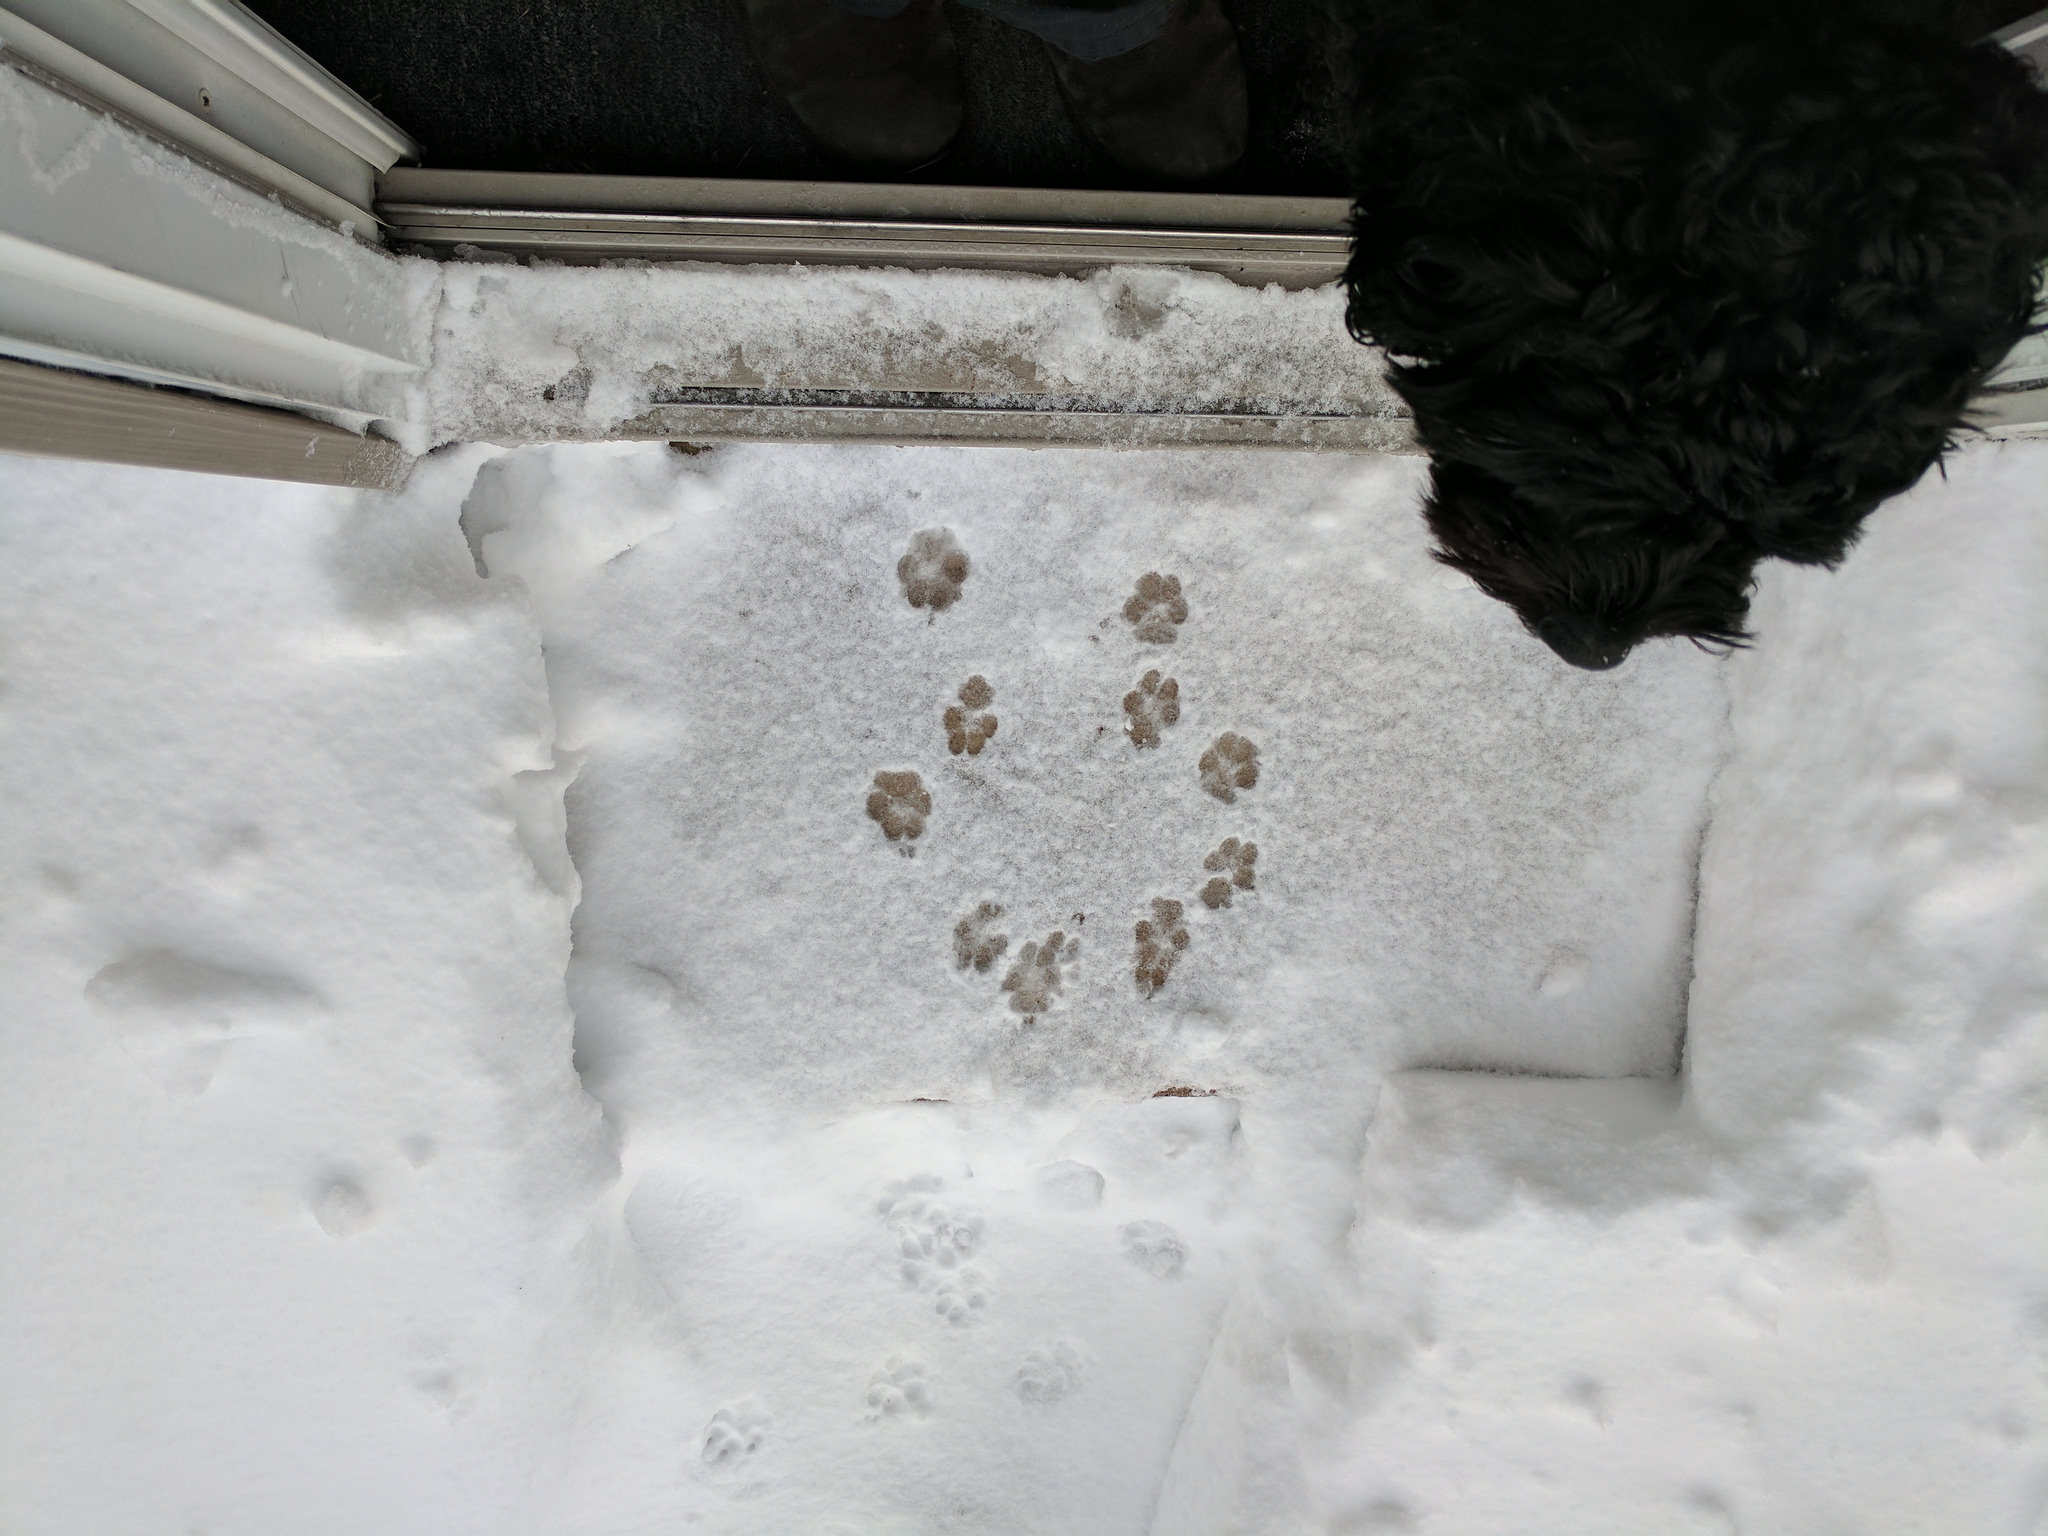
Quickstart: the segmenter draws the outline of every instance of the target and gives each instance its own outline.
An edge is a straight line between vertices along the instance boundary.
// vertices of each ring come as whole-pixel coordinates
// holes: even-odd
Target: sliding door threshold
[[[1132,449],[1253,448],[1379,454],[1417,453],[1410,421],[1399,417],[1071,411],[962,407],[884,407],[725,403],[659,405],[604,434],[612,440],[663,440],[706,443],[862,443],[907,446],[1102,447]]]
[[[494,173],[396,168],[380,179],[376,212],[394,243],[446,258],[533,258],[583,264],[620,260],[960,268],[1077,275],[1113,266],[1167,266],[1219,273],[1245,285],[1314,288],[1340,279],[1348,253],[1347,206],[1342,199],[872,184]]]

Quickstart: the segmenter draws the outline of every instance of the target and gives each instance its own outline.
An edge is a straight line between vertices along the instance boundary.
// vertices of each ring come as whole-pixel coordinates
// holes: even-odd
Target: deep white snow
[[[1606,676],[1570,672],[1425,554],[1414,460],[824,448],[450,448],[393,497],[18,459],[0,459],[0,761],[6,764],[0,941],[0,1525],[26,1531],[1840,1533],[2038,1532],[2048,1503],[2048,740],[2048,447],[1981,444],[1880,514],[1840,573],[1766,570],[1753,651],[1722,660],[1661,644]],[[970,562],[950,606],[913,608],[897,565],[943,527]],[[1179,899],[1189,940],[1155,995],[1140,995],[1135,923]],[[877,771],[920,775],[924,829],[892,842],[866,809]],[[1203,788],[1200,755],[1227,731],[1257,743],[1258,781],[1226,803]],[[1149,641],[1123,611],[1146,572],[1176,575],[1188,616]],[[1179,718],[1136,747],[1122,701],[1153,668],[1177,683]],[[950,752],[943,713],[979,675],[998,725],[976,754]],[[1256,842],[1255,881],[1214,910],[1197,899],[1225,837]],[[1035,949],[1065,934],[1056,992]]]

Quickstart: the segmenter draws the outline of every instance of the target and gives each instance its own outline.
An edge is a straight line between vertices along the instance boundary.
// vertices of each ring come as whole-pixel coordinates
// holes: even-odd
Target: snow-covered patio
[[[1842,572],[1766,571],[1753,650],[1721,660],[1663,642],[1611,675],[1572,673],[1426,553],[1415,458],[620,444],[443,448],[395,496],[23,459],[0,460],[6,926],[0,932],[1,1329],[0,1504],[21,1531],[1274,1533],[2035,1532],[2048,1506],[2048,944],[2048,444],[1978,444],[1878,517]],[[944,714],[999,722],[956,754]]]

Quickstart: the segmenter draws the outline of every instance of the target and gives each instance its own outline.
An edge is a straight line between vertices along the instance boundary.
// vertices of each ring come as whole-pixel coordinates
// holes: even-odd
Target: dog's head
[[[1741,646],[1753,569],[1761,553],[1721,527],[1705,532],[1680,520],[1595,532],[1578,531],[1480,471],[1441,460],[1435,462],[1424,514],[1439,543],[1437,559],[1469,576],[1483,591],[1513,608],[1527,628],[1569,664],[1591,670],[1612,669],[1646,638],[1681,635],[1706,645]]]
[[[1378,0],[1361,10],[1354,252],[1347,272],[1349,328],[1384,348],[1434,470],[1426,511],[1442,559],[1508,605],[1567,662],[1609,668],[1651,636],[1741,645],[1752,573],[1763,557],[1832,565],[1875,505],[1911,486],[1963,431],[1970,399],[2028,329],[2048,248],[2048,99],[2016,58],[1890,14],[1887,0],[1837,7],[1784,6],[1769,0],[1561,0],[1557,6],[1496,6],[1481,0]]]

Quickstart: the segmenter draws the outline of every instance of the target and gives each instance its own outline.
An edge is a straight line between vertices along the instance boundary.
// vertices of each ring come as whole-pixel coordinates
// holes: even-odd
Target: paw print
[[[961,595],[961,588],[970,571],[969,557],[948,528],[921,530],[913,536],[908,549],[898,562],[897,571],[907,600],[913,608],[927,608],[935,613],[950,607]]]
[[[973,714],[969,712],[983,710],[993,699],[993,690],[982,676],[974,675],[959,689],[960,706],[947,707],[943,717],[950,751],[954,754],[978,755],[997,729],[998,718],[988,713]]]
[[[1013,1376],[1013,1386],[1019,1398],[1028,1403],[1051,1404],[1069,1397],[1080,1388],[1083,1373],[1080,1355],[1069,1345],[1062,1342],[1045,1349],[1029,1351]]]
[[[1199,765],[1202,788],[1227,803],[1234,802],[1237,790],[1248,790],[1256,785],[1258,777],[1258,747],[1248,739],[1233,732],[1225,732],[1200,756]]]
[[[952,934],[957,968],[964,970],[971,968],[977,972],[987,972],[999,956],[1008,948],[1007,934],[991,932],[994,924],[1003,914],[1004,909],[995,902],[982,901],[974,912],[957,923]]]
[[[874,776],[874,786],[866,801],[867,814],[878,823],[889,841],[916,840],[925,828],[925,819],[931,809],[931,797],[916,772],[879,771]]]
[[[1079,947],[1078,940],[1068,940],[1062,930],[1054,930],[1042,944],[1026,943],[1001,985],[1003,991],[1011,993],[1011,1008],[1028,1019],[1048,1011],[1061,989],[1061,964],[1077,957]]]
[[[877,1204],[877,1212],[899,1240],[904,1276],[909,1283],[920,1284],[930,1270],[956,1268],[972,1255],[980,1241],[982,1222],[978,1214],[943,1204],[936,1198],[945,1182],[935,1174],[922,1174],[891,1184]]]
[[[1123,617],[1135,627],[1136,637],[1144,643],[1169,644],[1176,638],[1177,626],[1187,620],[1189,611],[1177,576],[1149,572],[1138,579],[1133,593],[1123,607]]]
[[[871,1377],[867,1395],[869,1422],[876,1422],[911,1417],[924,1418],[930,1413],[930,1400],[925,1367],[913,1358],[899,1354],[890,1356]]]
[[[770,1419],[768,1415],[752,1404],[743,1404],[720,1410],[714,1414],[702,1437],[701,1459],[709,1466],[727,1466],[753,1453],[764,1439]]]
[[[1191,940],[1183,921],[1183,903],[1165,898],[1154,898],[1151,904],[1153,917],[1136,923],[1137,956],[1135,974],[1141,994],[1148,997],[1164,986],[1171,971]]]
[[[1212,910],[1230,907],[1234,888],[1241,890],[1255,889],[1255,863],[1258,851],[1255,843],[1229,838],[1203,860],[1203,868],[1219,872],[1206,883],[1200,894],[1205,905]]]
[[[977,1320],[987,1305],[987,1294],[980,1271],[970,1268],[941,1282],[936,1289],[934,1297],[934,1311],[955,1327],[965,1326]]]
[[[923,1174],[889,1185],[876,1209],[897,1242],[897,1255],[903,1280],[909,1287],[932,1295],[937,1313],[956,1326],[972,1322],[987,1305],[986,1277],[969,1262],[981,1243],[983,1224],[977,1212],[939,1200],[945,1182],[935,1174]]]
[[[1121,1226],[1118,1236],[1126,1258],[1153,1277],[1165,1280],[1176,1278],[1183,1270],[1187,1257],[1186,1244],[1171,1227],[1155,1220],[1140,1220]]]
[[[1155,747],[1159,744],[1161,727],[1177,724],[1180,711],[1177,680],[1163,677],[1158,669],[1147,670],[1139,682],[1137,688],[1125,695],[1122,704],[1127,717],[1125,729],[1136,748]]]

